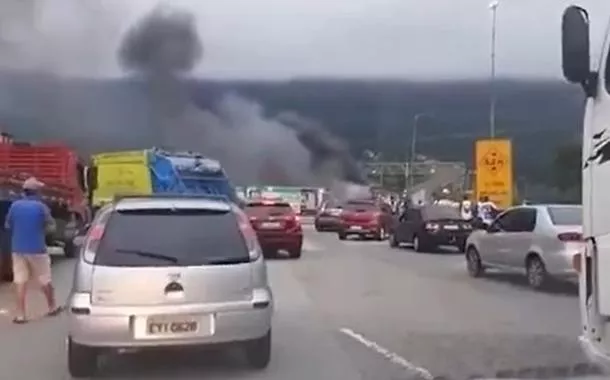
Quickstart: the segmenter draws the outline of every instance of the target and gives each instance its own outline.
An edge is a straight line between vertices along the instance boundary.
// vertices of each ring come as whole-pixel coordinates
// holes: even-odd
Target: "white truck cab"
[[[563,74],[568,81],[581,85],[587,98],[584,119],[582,169],[583,189],[583,235],[586,245],[583,253],[575,256],[574,261],[575,268],[579,271],[579,293],[582,325],[580,338],[582,346],[589,357],[603,366],[606,371],[610,371],[610,27],[606,32],[599,62],[592,66],[590,60],[589,16],[585,9],[573,5],[565,10],[562,21],[562,46]]]

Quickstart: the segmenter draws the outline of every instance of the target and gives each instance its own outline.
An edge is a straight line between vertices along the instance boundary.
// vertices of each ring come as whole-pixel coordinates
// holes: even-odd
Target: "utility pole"
[[[411,145],[409,157],[408,170],[408,190],[412,189],[414,186],[414,167],[416,155],[416,145],[418,133],[419,122],[422,117],[429,116],[424,113],[420,113],[414,116],[411,139]]]
[[[499,5],[499,0],[493,0],[489,6],[492,12],[492,22],[491,45],[491,53],[490,88],[490,108],[489,112],[490,122],[490,138],[495,138],[496,130],[496,57],[496,36],[497,14],[497,9]]]

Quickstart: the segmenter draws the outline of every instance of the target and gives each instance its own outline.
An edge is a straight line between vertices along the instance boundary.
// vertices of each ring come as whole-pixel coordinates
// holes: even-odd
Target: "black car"
[[[390,234],[389,243],[391,247],[397,247],[402,243],[408,243],[412,244],[414,250],[420,252],[431,251],[441,245],[453,245],[464,251],[467,238],[472,231],[473,227],[470,223],[462,219],[459,210],[450,206],[434,205],[420,206],[422,207],[409,208],[402,213],[395,221]]]

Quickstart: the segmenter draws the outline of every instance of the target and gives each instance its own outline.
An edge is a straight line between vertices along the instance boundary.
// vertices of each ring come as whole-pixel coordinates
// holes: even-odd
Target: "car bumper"
[[[93,307],[81,297],[72,297],[69,315],[69,337],[76,343],[92,347],[126,349],[133,348],[182,346],[193,345],[210,345],[251,340],[264,336],[270,330],[273,311],[273,303],[270,291],[262,290],[256,293],[251,301],[220,304],[177,305],[138,307]],[[197,318],[209,318],[209,328],[205,332],[179,337],[154,337],[146,336],[146,321],[149,316],[193,316]],[[86,315],[75,313],[74,308],[83,308],[88,303],[90,308],[90,313]]]
[[[457,232],[453,233],[443,232],[433,233],[429,233],[428,237],[429,241],[435,244],[440,245],[460,245],[465,243],[470,233],[470,231],[466,232]]]
[[[303,241],[303,235],[269,235],[257,234],[259,243],[263,249],[269,249],[273,248],[278,249],[288,249],[301,248]]]
[[[587,337],[582,334],[579,338],[580,344],[588,359],[600,366],[604,373],[610,373],[610,355],[606,353],[596,344]]]

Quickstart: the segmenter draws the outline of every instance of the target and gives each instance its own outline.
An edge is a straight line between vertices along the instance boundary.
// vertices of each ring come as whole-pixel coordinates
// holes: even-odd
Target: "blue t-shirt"
[[[47,221],[50,217],[49,210],[46,205],[35,197],[25,197],[12,203],[7,214],[6,219],[5,227],[11,230],[11,244],[12,252],[22,254],[39,254],[46,253],[45,232],[45,228]]]

